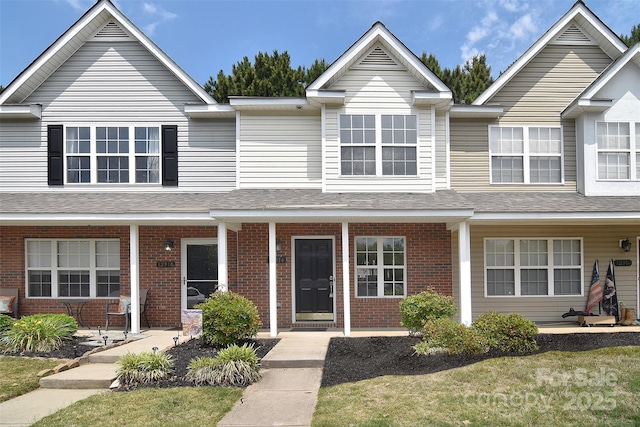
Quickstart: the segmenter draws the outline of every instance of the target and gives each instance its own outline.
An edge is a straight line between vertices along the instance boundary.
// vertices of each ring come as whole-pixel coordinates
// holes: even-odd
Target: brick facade
[[[139,280],[141,289],[150,289],[147,314],[153,327],[176,327],[180,325],[181,259],[181,239],[217,237],[217,226],[139,226]],[[20,315],[27,315],[41,312],[64,313],[65,309],[57,299],[25,298],[25,238],[55,239],[74,238],[118,238],[120,242],[120,275],[122,296],[129,294],[129,226],[51,227],[34,226],[26,227],[2,227],[0,229],[0,244],[3,249],[0,259],[0,281],[3,287],[18,287],[20,291]],[[349,225],[349,241],[352,248],[355,236],[404,236],[406,240],[406,273],[408,294],[414,294],[431,287],[445,294],[452,294],[451,234],[443,224],[385,224],[354,223]],[[269,293],[268,224],[243,224],[240,232],[227,232],[229,290],[242,294],[257,305],[264,328],[269,328]],[[293,258],[292,241],[298,237],[312,237],[333,238],[334,244],[336,327],[344,327],[344,299],[343,288],[341,224],[337,223],[319,224],[276,224],[276,234],[282,245],[280,255],[286,255],[286,262],[277,264],[278,328],[290,328],[293,324],[292,271]],[[349,253],[351,276],[351,327],[356,328],[381,327],[400,327],[399,298],[356,298],[354,288],[354,252]],[[118,300],[98,297],[83,308],[83,317],[91,327],[105,324],[105,303]],[[164,242],[168,239],[175,241],[175,248],[168,253],[164,248]],[[156,266],[158,261],[172,261],[176,265],[166,268]],[[119,326],[123,319],[113,319],[114,325]]]

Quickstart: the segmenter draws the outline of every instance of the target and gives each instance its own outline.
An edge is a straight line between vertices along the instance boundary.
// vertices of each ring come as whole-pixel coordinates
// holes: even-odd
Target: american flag
[[[599,302],[603,300],[603,287],[600,281],[598,265],[598,260],[596,260],[593,267],[591,283],[587,304],[585,311],[585,313],[590,313],[593,308],[598,305]]]

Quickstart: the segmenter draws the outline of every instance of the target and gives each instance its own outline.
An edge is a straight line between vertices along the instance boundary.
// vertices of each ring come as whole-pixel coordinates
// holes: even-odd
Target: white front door
[[[217,239],[183,239],[181,245],[181,271],[182,275],[181,298],[181,309],[191,309],[196,304],[203,302],[206,297],[217,290],[218,282],[218,268]]]

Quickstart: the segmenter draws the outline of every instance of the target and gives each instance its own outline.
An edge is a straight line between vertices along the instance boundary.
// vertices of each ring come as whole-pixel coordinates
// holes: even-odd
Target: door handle
[[[333,298],[333,287],[334,281],[333,276],[329,276],[329,298]]]

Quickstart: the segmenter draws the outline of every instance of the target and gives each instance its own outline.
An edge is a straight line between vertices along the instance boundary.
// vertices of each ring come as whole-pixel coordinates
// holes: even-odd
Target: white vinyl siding
[[[255,114],[241,113],[240,118],[239,175],[239,188],[321,188],[322,157],[320,115],[290,114]]]
[[[39,123],[26,121],[4,122],[0,128],[0,191],[42,191],[47,189],[47,125],[72,123],[78,126],[117,125],[143,123],[148,126],[178,125],[178,137],[179,187],[173,187],[171,191],[221,191],[235,189],[235,123],[234,119],[191,120],[183,113],[184,105],[202,102],[138,42],[87,42],[23,102],[42,104],[42,119]],[[163,191],[161,186],[132,185],[125,186],[100,187],[106,191]],[[93,191],[92,186],[68,188],[64,186],[55,191]]]

